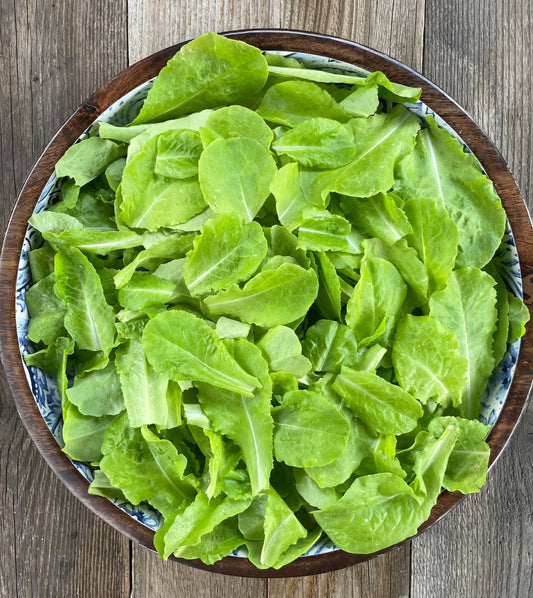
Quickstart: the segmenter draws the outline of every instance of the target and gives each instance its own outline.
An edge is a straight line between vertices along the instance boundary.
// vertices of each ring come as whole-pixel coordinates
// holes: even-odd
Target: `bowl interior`
[[[61,403],[55,380],[36,368],[23,365],[25,374],[38,408],[48,428],[59,446],[63,446]],[[493,427],[502,410],[515,371],[520,344],[519,340],[510,345],[502,361],[494,372],[482,399],[480,421]],[[39,246],[41,237],[30,225],[26,232],[18,267],[16,291],[16,324],[19,349],[22,356],[34,351],[33,344],[26,339],[29,317],[24,296],[31,285],[31,275],[27,252]],[[79,139],[96,134],[98,122],[107,122],[120,126],[127,124],[135,118],[152,84],[151,80],[134,89],[112,105],[81,135]],[[515,295],[522,297],[522,284],[520,266],[511,228],[508,221],[505,236],[495,258],[501,262],[503,276],[508,286]],[[354,65],[332,59],[304,53],[277,52],[284,55],[296,58],[310,68],[317,68],[345,74],[367,75],[367,71]],[[135,506],[114,499],[115,505],[141,524],[154,531],[159,528],[162,522],[161,515],[148,505]],[[56,176],[52,175],[46,184],[35,207],[35,212],[40,212],[59,199],[60,187]],[[433,116],[439,125],[446,129],[456,138],[462,142],[466,152],[470,150],[458,134],[437,114],[422,102],[405,105],[424,120],[428,114]],[[316,555],[338,549],[329,540],[321,540],[309,550],[306,556]],[[87,464],[73,461],[73,465],[86,480],[92,482],[94,472]],[[234,552],[234,556],[246,557],[246,552],[241,549]]]

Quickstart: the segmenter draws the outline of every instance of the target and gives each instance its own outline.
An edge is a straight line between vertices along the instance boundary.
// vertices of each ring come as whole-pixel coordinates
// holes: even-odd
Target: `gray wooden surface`
[[[530,0],[246,0],[88,0],[79,3],[66,0],[0,1],[0,227],[4,232],[12,206],[28,171],[55,131],[86,96],[127,65],[156,50],[205,32],[264,27],[279,27],[311,30],[340,36],[374,47],[421,71],[466,108],[481,125],[504,155],[530,205],[533,186],[531,100],[533,96],[532,57],[533,8]],[[131,543],[93,515],[65,490],[37,453],[20,422],[4,379],[0,381],[0,598],[21,597],[154,598],[171,597],[330,597],[527,598],[533,596],[533,410],[530,406],[508,448],[493,469],[482,493],[468,498],[422,537],[373,561],[338,572],[300,579],[278,580],[246,580],[207,573],[172,563],[163,563],[152,553]]]

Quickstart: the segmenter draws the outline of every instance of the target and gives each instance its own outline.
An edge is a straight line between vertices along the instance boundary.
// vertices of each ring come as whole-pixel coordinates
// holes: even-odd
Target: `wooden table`
[[[210,30],[217,31],[262,27],[303,29],[336,35],[374,47],[414,67],[444,89],[473,115],[504,155],[531,207],[533,190],[531,100],[533,96],[532,53],[533,8],[530,0],[419,0],[257,0],[89,0],[82,2],[63,0],[2,1],[0,7],[0,109],[1,227],[5,230],[13,203],[28,171],[55,131],[87,95],[129,64],[161,48]],[[2,378],[0,397],[0,597],[158,598],[163,597],[348,597],[371,596],[380,598],[405,596],[439,598],[471,597],[524,598],[533,596],[533,409],[531,404],[502,458],[495,465],[482,492],[463,501],[453,512],[421,537],[370,562],[338,572],[300,579],[253,580],[227,577],[160,560],[157,556],[127,540],[88,511],[61,485],[38,454],[20,422],[6,384]]]

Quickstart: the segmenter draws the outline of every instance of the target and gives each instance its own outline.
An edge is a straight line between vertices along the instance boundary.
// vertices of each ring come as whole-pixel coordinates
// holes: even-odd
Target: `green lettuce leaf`
[[[346,446],[350,430],[349,423],[337,409],[321,395],[315,392],[299,390],[287,393],[283,396],[281,406],[274,408],[272,412],[275,424],[274,447],[276,459],[294,467],[314,467],[326,465],[341,455]]]
[[[73,386],[66,391],[66,395],[69,401],[76,406],[81,414],[96,417],[100,417],[106,415],[116,415],[124,410],[124,401],[118,375],[114,364],[111,360],[106,367],[99,370],[95,370],[83,375],[76,376]]]
[[[256,343],[266,360],[268,361],[270,370],[274,372],[281,371],[292,373],[299,378],[305,375],[311,368],[311,364],[309,360],[302,355],[302,347],[296,334],[292,329],[285,326],[278,326],[267,331]]]
[[[492,341],[497,319],[495,282],[490,275],[475,268],[462,268],[453,272],[445,289],[434,294],[429,302],[431,316],[456,334],[461,353],[468,360],[467,381],[463,391],[459,415],[468,419],[477,419],[480,411],[480,400],[495,364],[492,349]]]
[[[93,351],[102,351],[108,354],[114,343],[115,334],[113,309],[106,303],[100,279],[95,269],[85,256],[76,248],[70,247],[60,250],[55,257],[55,292],[67,309],[64,321],[65,327],[75,341],[78,348]]]
[[[486,481],[490,452],[490,448],[485,440],[491,428],[475,420],[468,420],[456,417],[438,417],[431,420],[427,430],[436,437],[440,437],[446,428],[451,425],[459,429],[459,434],[455,445],[448,462],[443,481],[443,487],[450,491],[459,491],[464,494],[478,492]]]
[[[407,242],[416,249],[420,259],[424,264],[427,272],[429,294],[444,288],[454,267],[459,239],[459,233],[456,226],[442,207],[432,199],[410,199],[405,204],[403,208],[413,228],[413,232],[407,236]]]
[[[276,170],[274,159],[264,145],[253,139],[241,137],[226,139],[219,138],[209,144],[202,154],[199,161],[199,179],[202,192],[208,204],[216,214],[227,213],[239,215],[249,223],[254,219],[269,194],[269,185]]]
[[[255,112],[242,106],[237,105],[221,107],[212,113],[206,122],[206,126],[200,129],[200,133],[204,147],[213,141],[218,138],[227,139],[235,137],[243,137],[254,139],[263,145],[268,149],[273,139],[273,132],[261,117]]]
[[[267,121],[291,127],[295,127],[306,120],[320,117],[345,122],[350,118],[329,93],[313,83],[305,81],[288,81],[272,85],[266,92],[257,111],[259,115]]]
[[[407,392],[370,371],[356,371],[343,365],[341,372],[336,378],[333,384],[333,389],[345,399],[345,404],[354,414],[372,429],[385,434],[402,434],[412,430],[423,413],[420,403]]]
[[[250,278],[258,268],[267,253],[267,243],[260,225],[256,222],[244,223],[239,216],[232,214],[222,214],[207,221],[202,228],[201,233],[195,240],[193,250],[188,253],[185,264],[184,276],[188,288],[192,295],[200,295],[210,292],[216,292],[229,287],[233,284]]]
[[[422,129],[418,135],[415,150],[399,164],[396,183],[393,188],[405,198],[414,197],[429,197],[446,209],[459,230],[459,246],[457,260],[458,266],[482,267],[491,259],[499,245],[505,228],[505,213],[492,183],[482,172],[478,162],[472,154],[466,153],[461,142],[450,135],[438,126],[432,117],[428,115],[426,128]]]
[[[288,156],[305,167],[314,168],[334,168],[342,166],[350,160],[355,149],[353,137],[350,130],[335,120],[323,118],[313,118],[300,123],[293,129],[289,130],[279,138],[274,141],[273,148],[276,153]]]
[[[397,106],[391,112],[378,114],[365,118],[356,118],[350,121],[348,125],[351,129],[355,140],[355,151],[352,160],[347,164],[339,168],[327,171],[318,176],[315,182],[315,191],[322,194],[333,191],[355,197],[367,197],[388,191],[394,184],[394,170],[397,163],[412,151],[416,134],[421,124],[417,117],[402,106]]]
[[[331,320],[321,320],[308,328],[302,346],[303,353],[312,363],[313,371],[338,373],[343,365],[351,366],[357,353],[357,342],[353,331],[347,326]]]
[[[126,225],[133,228],[143,228],[152,231],[186,222],[203,210],[206,206],[197,177],[192,177],[184,179],[170,178],[157,174],[156,169],[159,139],[167,134],[163,133],[147,140],[140,151],[128,162],[124,170],[121,186],[122,199],[120,205],[120,216]]]
[[[138,428],[144,425],[156,424],[161,428],[171,428],[181,425],[181,393],[178,387],[170,382],[165,374],[156,371],[147,361],[140,338],[135,336],[116,349],[115,361],[130,426],[134,428]]]
[[[467,382],[468,361],[461,353],[456,335],[431,317],[407,315],[398,324],[392,349],[392,359],[397,379],[400,386],[424,404],[430,399],[446,407],[451,401],[455,407],[460,404],[463,391]]]
[[[402,278],[394,266],[389,262],[380,258],[374,258],[363,261],[361,268],[361,276],[347,305],[346,322],[354,332],[358,345],[362,347],[376,342],[389,347],[394,327],[401,311],[402,305],[406,296],[406,286]]]
[[[272,448],[272,436],[273,424],[270,412],[271,390],[271,383],[268,376],[268,366],[259,349],[249,342],[242,339],[235,342],[234,347],[235,358],[244,369],[258,377],[261,387],[255,390],[252,397],[248,398],[240,394],[219,389],[207,384],[197,384],[200,404],[212,423],[215,430],[233,440],[241,449],[250,479],[252,492],[255,495],[269,487],[269,477],[273,465]]]
[[[316,298],[318,290],[318,283],[316,275],[313,270],[306,270],[293,264],[285,263],[275,270],[269,270],[258,274],[249,280],[242,289],[236,285],[213,296],[209,296],[205,301],[206,306],[212,316],[227,315],[237,318],[245,322],[257,324],[266,327],[271,327],[287,324],[303,316]],[[280,297],[283,297],[283,303],[280,303]]]
[[[231,104],[245,104],[252,100],[265,84],[268,74],[268,67],[264,57],[259,50],[243,42],[226,38],[212,33],[206,33],[185,45],[167,64],[158,75],[134,124],[140,124],[152,121],[160,121],[208,108]],[[198,77],[198,72],[202,73],[202,77]]]
[[[65,153],[56,164],[55,169],[57,177],[68,177],[73,178],[77,186],[81,187],[93,180],[100,174],[113,162],[124,155],[125,148],[111,141],[102,139],[98,137],[90,137],[72,145]]]
[[[233,390],[252,398],[254,389],[260,385],[257,378],[245,372],[242,368],[232,357],[216,333],[207,322],[188,312],[175,310],[161,313],[148,322],[143,333],[143,345],[148,361],[156,371],[164,373],[170,378],[176,380],[193,380],[199,382],[206,382],[219,388]]]
[[[128,500],[135,505],[147,500],[166,517],[170,515],[191,502],[196,494],[196,483],[192,476],[183,475],[188,461],[169,440],[161,439],[146,426],[137,429],[129,426],[127,414],[117,417],[106,432],[102,448],[103,457],[100,463],[101,470],[106,474],[112,484],[121,489]]]

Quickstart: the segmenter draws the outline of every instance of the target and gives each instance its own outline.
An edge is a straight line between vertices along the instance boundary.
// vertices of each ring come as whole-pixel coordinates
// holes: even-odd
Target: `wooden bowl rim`
[[[56,161],[90,124],[108,107],[138,85],[155,76],[166,63],[187,41],[157,52],[127,68],[85,100],[77,110],[58,131],[32,169],[16,201],[7,229],[0,258],[0,280],[4,291],[0,298],[0,311],[6,324],[0,337],[2,363],[20,417],[41,454],[60,479],[77,498],[100,517],[129,538],[152,550],[154,532],[132,518],[104,498],[87,494],[88,483],[60,449],[47,427],[38,409],[25,375],[19,350],[15,320],[15,298],[18,264],[27,223],[44,186],[52,174]],[[279,50],[309,53],[332,58],[357,65],[370,71],[381,70],[394,81],[423,89],[422,100],[458,132],[480,162],[500,195],[513,231],[521,266],[525,302],[533,295],[533,261],[532,226],[525,203],[516,184],[501,155],[474,120],[449,96],[419,73],[382,53],[357,43],[337,37],[303,31],[280,29],[252,29],[227,32],[222,35],[244,41],[265,50]],[[278,570],[258,570],[246,558],[227,557],[209,567],[198,560],[173,559],[187,565],[224,574],[251,577],[289,577],[315,574],[339,569],[368,560],[393,548],[368,555],[356,555],[338,551],[302,558]],[[526,406],[533,377],[529,364],[533,358],[533,328],[528,326],[518,358],[516,372],[500,416],[489,437],[492,466],[507,444]],[[460,493],[443,492],[428,519],[420,528],[417,535],[428,528],[456,505],[463,497]]]

